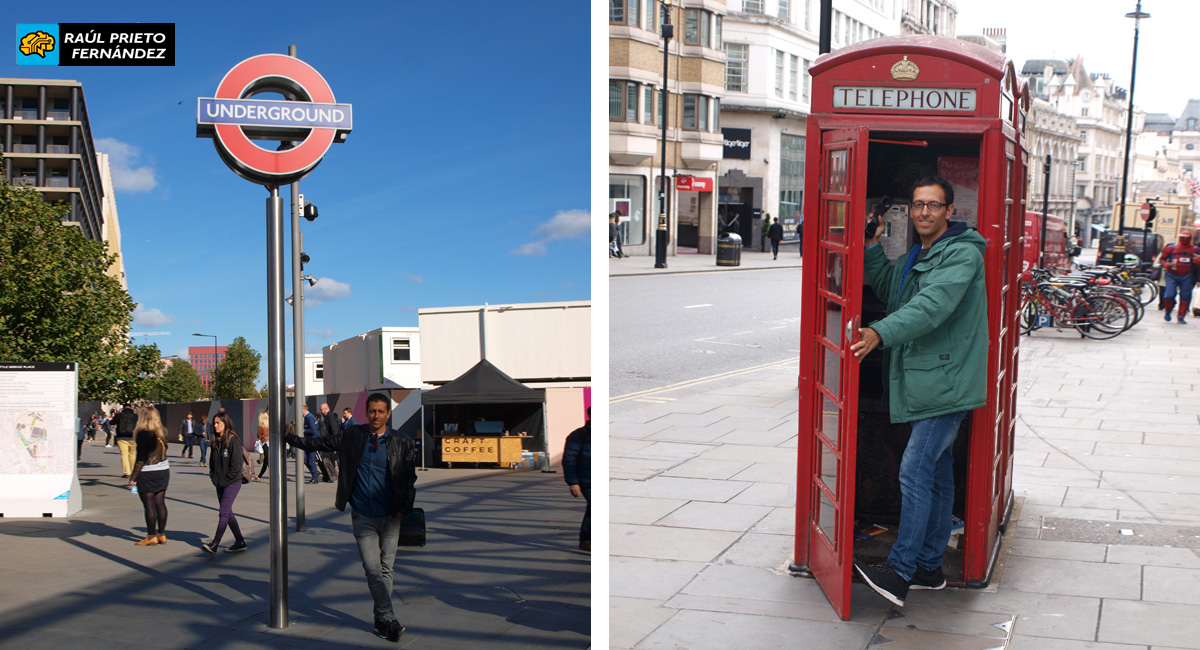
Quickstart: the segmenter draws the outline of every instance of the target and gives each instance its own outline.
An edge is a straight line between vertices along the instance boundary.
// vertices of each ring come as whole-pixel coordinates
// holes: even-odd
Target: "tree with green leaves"
[[[79,396],[81,400],[121,401],[146,398],[155,384],[161,354],[155,345],[132,345],[128,336],[135,304],[118,279],[108,274],[115,260],[105,243],[88,240],[77,226],[63,223],[68,211],[66,206],[45,204],[38,192],[27,188],[15,188],[0,175],[0,362],[79,362]]]
[[[239,336],[227,347],[222,360],[213,370],[218,392],[218,399],[240,399],[257,397],[258,393],[256,386],[257,379],[260,372],[261,354],[249,347],[244,338]]]
[[[159,398],[163,401],[173,403],[190,402],[199,400],[206,394],[202,381],[192,365],[188,361],[181,359],[176,359],[166,370],[159,380]]]

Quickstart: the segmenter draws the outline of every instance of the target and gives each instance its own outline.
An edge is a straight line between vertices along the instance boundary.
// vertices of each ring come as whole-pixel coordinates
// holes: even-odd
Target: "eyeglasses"
[[[934,201],[932,202],[927,202],[917,201],[911,203],[911,210],[914,212],[922,212],[927,206],[931,212],[935,212],[941,210],[949,204]]]

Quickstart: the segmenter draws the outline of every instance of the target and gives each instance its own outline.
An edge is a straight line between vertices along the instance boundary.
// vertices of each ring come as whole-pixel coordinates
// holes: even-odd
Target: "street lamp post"
[[[659,202],[660,212],[656,231],[655,252],[655,268],[667,268],[666,254],[667,250],[667,198],[668,186],[666,174],[667,140],[668,73],[669,53],[669,42],[673,35],[673,26],[670,21],[671,0],[663,0],[662,4],[663,10],[662,32],[663,38],[663,78],[662,91],[663,95],[662,108],[661,163],[659,183]]]
[[[1134,34],[1131,76],[1128,103],[1128,114],[1122,179],[1121,200],[1119,214],[1119,230],[1118,234],[1122,242],[1124,241],[1125,227],[1125,211],[1129,181],[1128,177],[1132,130],[1134,115],[1134,92],[1136,76],[1138,41],[1140,28],[1140,19],[1149,18],[1150,14],[1141,11],[1141,0],[1137,0],[1136,10],[1124,16],[1135,19],[1135,30]]]
[[[219,394],[217,388],[217,375],[215,370],[217,362],[218,349],[216,335],[211,335],[196,333],[192,336],[206,337],[210,337],[214,339],[213,354],[213,367],[210,371],[210,375],[213,381],[213,394],[216,401],[219,401]]]

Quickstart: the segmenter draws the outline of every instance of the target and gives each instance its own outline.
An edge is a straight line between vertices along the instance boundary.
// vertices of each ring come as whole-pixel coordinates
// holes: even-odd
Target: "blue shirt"
[[[349,500],[353,511],[361,516],[376,517],[390,516],[391,479],[387,470],[387,445],[388,433],[386,432],[377,437],[377,449],[372,450],[371,436],[366,439],[363,453],[358,466],[356,480]]]

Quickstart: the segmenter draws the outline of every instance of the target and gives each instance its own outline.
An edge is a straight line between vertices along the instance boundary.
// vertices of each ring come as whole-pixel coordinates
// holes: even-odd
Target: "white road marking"
[[[711,304],[699,304],[697,305],[685,306],[684,309],[691,309],[696,308],[709,307],[714,306]]]

